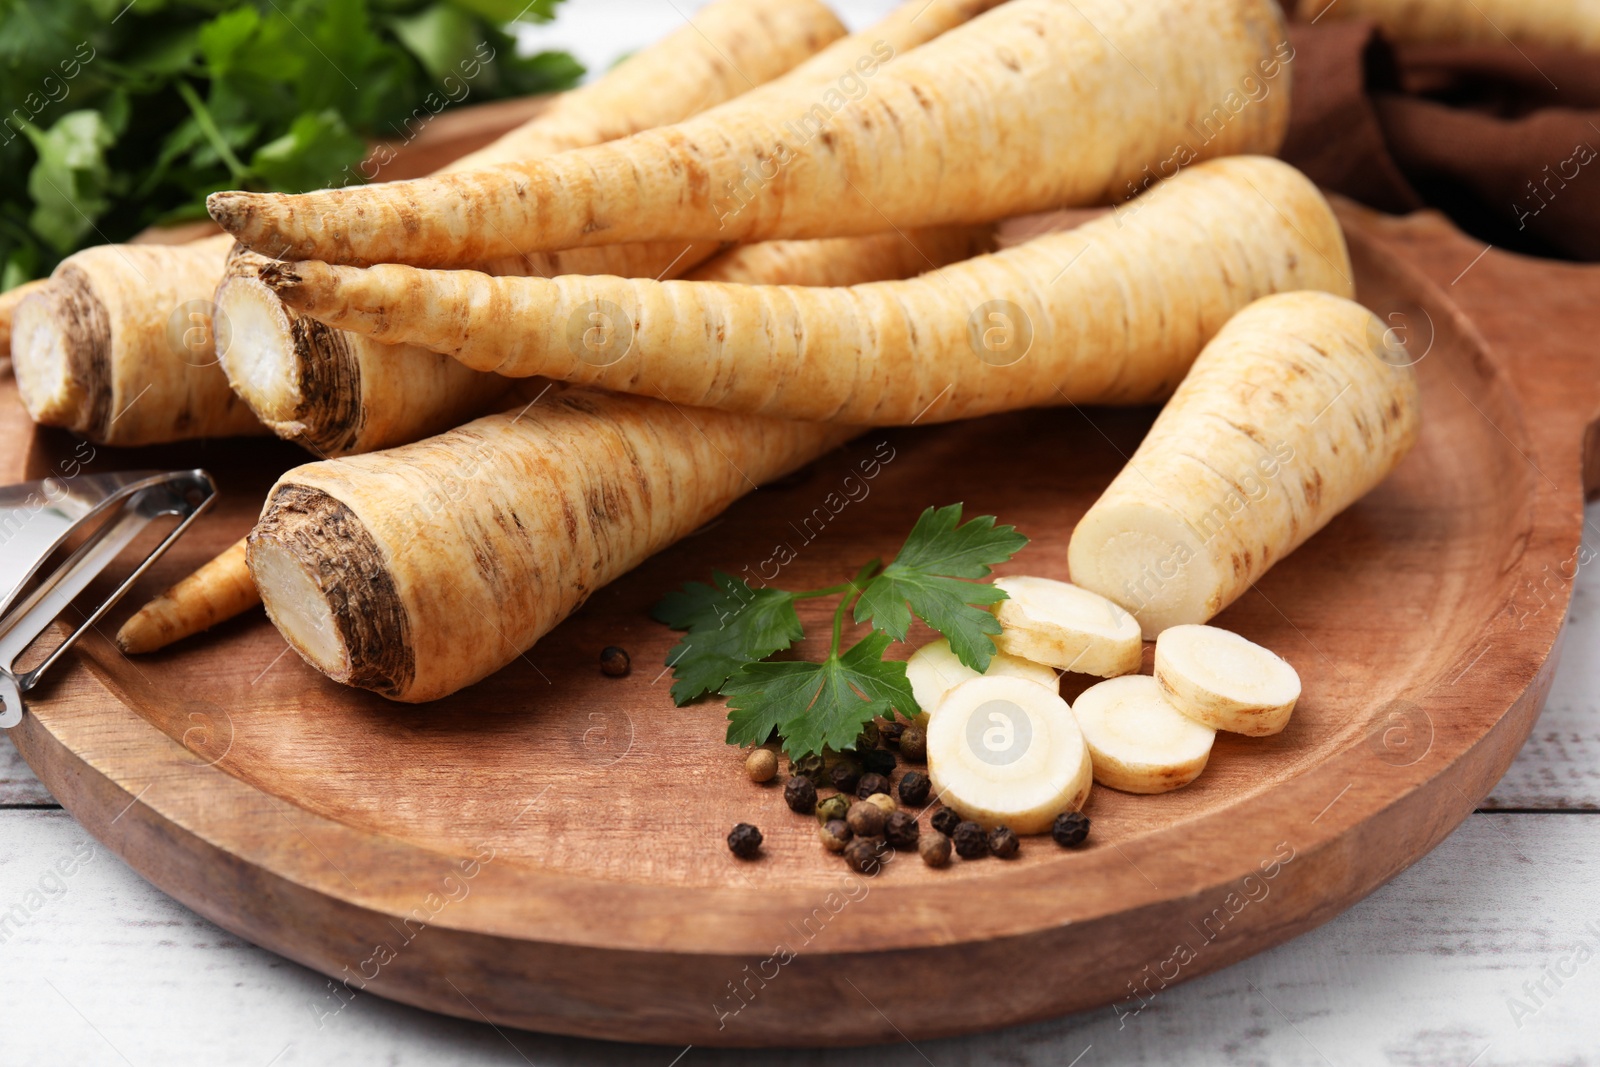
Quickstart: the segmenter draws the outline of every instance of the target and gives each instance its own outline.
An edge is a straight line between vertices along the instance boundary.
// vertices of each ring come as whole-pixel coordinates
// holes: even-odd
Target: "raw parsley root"
[[[657,620],[687,633],[667,658],[676,678],[671,693],[680,706],[713,690],[729,697],[729,744],[761,745],[776,731],[791,757],[853,748],[865,724],[897,712],[910,720],[919,712],[903,662],[882,659],[891,643],[905,639],[915,616],[946,636],[964,665],[983,672],[997,651],[993,638],[1001,628],[988,608],[1006,598],[1004,592],[980,580],[1026,545],[1028,539],[986,515],[961,523],[962,504],[924,510],[892,563],[869,562],[848,581],[818,590],[791,592],[768,587],[754,589],[740,578],[714,571],[713,584],[691,583],[662,599],[652,613]],[[837,596],[829,652],[821,662],[768,659],[804,636],[795,605],[799,600]],[[852,606],[854,622],[871,624],[872,632],[846,650],[842,646],[843,622]]]

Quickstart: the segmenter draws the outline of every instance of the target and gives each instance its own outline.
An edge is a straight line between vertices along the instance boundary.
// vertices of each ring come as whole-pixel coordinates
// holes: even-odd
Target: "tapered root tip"
[[[266,254],[295,257],[294,247],[284,247],[269,252],[261,246],[268,241],[266,203],[272,199],[281,199],[281,194],[265,194],[236,191],[209,194],[206,202],[207,210],[215,222],[249,249]]]

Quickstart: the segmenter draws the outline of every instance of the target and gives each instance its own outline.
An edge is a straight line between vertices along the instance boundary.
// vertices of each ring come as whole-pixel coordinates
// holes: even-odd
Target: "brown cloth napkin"
[[[1497,246],[1533,255],[1600,261],[1600,56],[1520,46],[1390,45],[1370,22],[1324,24],[1291,24],[1290,40],[1295,52],[1291,127],[1281,155],[1324,187],[1393,214],[1431,206],[1447,213],[1463,230]]]

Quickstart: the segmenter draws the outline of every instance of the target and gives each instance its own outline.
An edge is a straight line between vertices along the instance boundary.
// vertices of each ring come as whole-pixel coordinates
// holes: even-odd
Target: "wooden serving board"
[[[495,1024],[615,1039],[721,1045],[842,1044],[955,1034],[1103,1006],[1136,1012],[1166,985],[1217,969],[1325,922],[1439,843],[1495,784],[1528,733],[1549,683],[1580,546],[1592,424],[1600,408],[1600,270],[1521,260],[1462,237],[1435,215],[1389,220],[1345,207],[1362,300],[1407,335],[1424,389],[1422,441],[1388,481],[1270,573],[1218,621],[1285,654],[1301,671],[1306,694],[1288,730],[1264,741],[1220,734],[1209,768],[1193,787],[1155,798],[1094,791],[1090,845],[1072,852],[1033,837],[1014,861],[978,860],[935,871],[904,855],[865,880],[819,849],[814,820],[787,811],[778,788],[748,783],[716,702],[675,710],[659,667],[676,637],[645,614],[662,593],[715,567],[771,573],[780,545],[795,550],[782,580],[797,587],[826,585],[895,547],[924,505],[955,501],[1015,524],[1034,540],[1008,571],[1063,576],[1071,528],[1137,444],[1151,411],[1039,410],[956,425],[872,433],[786,482],[754,493],[722,518],[608,588],[508,669],[450,700],[412,708],[337,686],[303,665],[258,612],[165,653],[130,662],[95,634],[57,671],[12,737],[38,775],[83,825],[155,884],[223,927],[333,977],[318,1013],[337,1013],[356,990]],[[304,458],[288,446],[251,441],[92,455],[90,469],[203,464],[220,478],[226,499],[128,600],[135,603],[245,532],[272,477]],[[62,473],[89,450],[63,435],[26,430],[5,382],[3,468],[12,479]],[[733,860],[723,837],[741,819],[759,824],[768,844],[757,862]],[[630,677],[602,677],[596,657],[609,644],[632,653]],[[882,469],[865,480],[860,463],[876,455]]]

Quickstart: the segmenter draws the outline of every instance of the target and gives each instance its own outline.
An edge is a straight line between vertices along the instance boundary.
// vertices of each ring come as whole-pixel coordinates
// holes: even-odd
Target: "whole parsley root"
[[[272,260],[241,248],[234,251],[216,287],[216,304],[235,327],[235,339],[221,359],[231,385],[276,434],[305,444],[324,457],[366,452],[416,441],[489,411],[508,389],[504,378],[469,369],[415,345],[386,344],[302,318],[261,281],[261,272]],[[835,16],[820,0],[716,0],[696,13],[695,20],[634,54],[590,84],[558,96],[534,118],[485,147],[448,165],[440,174],[536,158],[604,142],[686,118],[787,72],[845,32]],[[672,242],[528,255],[517,252],[478,265],[489,273],[512,276],[579,274],[667,277],[692,267],[718,249],[715,243],[692,247]]]
[[[303,659],[335,680],[408,703],[442,698],[510,663],[605,584],[708,521],[749,490],[809,462],[850,435],[836,428],[685,409],[643,398],[559,390],[525,409],[482,418],[441,436],[389,451],[307,464],[285,473],[272,490],[260,520],[249,536],[248,563],[270,617]]]
[[[868,723],[897,713],[909,719],[920,713],[902,662],[882,659],[891,643],[905,639],[915,616],[945,635],[961,660],[981,672],[996,653],[993,637],[1001,631],[988,607],[1004,599],[1005,593],[980,580],[1026,545],[1026,538],[987,515],[961,523],[962,504],[924,510],[895,558],[886,566],[875,560],[863,566],[849,581],[817,590],[793,592],[767,587],[756,589],[740,578],[714,571],[712,584],[691,583],[665,597],[652,612],[657,620],[687,633],[667,658],[674,673],[673,698],[680,706],[712,691],[729,697],[728,743],[759,746],[776,733],[794,761],[854,748]],[[837,596],[829,653],[822,662],[768,660],[804,636],[795,605],[801,600]],[[852,608],[856,623],[870,623],[873,631],[846,650],[842,646],[843,621]]]
[[[1270,91],[1203,141],[1193,134],[1244,79],[1279,72],[1286,42],[1281,13],[1273,0],[1192,0],[1168,4],[1099,0],[1011,0],[876,69],[892,52],[875,44],[829,74],[854,74],[868,86],[856,101],[802,79],[749,95],[677,125],[542,160],[395,185],[287,196],[224,191],[207,200],[213,217],[254,251],[358,265],[380,263],[469,266],[507,253],[667,239],[755,240],[856,235],[917,226],[978,223],[1018,213],[1109,200],[1188,143],[1195,159],[1278,149],[1288,121],[1288,93]]]
[[[1259,296],[1311,288],[1349,295],[1353,277],[1339,223],[1315,185],[1288,164],[1263,157],[1234,157],[1191,166],[1111,216],[908,279],[825,289],[605,277],[509,278],[390,265],[366,269],[315,262],[283,264],[273,282],[287,302],[333,325],[445,351],[475,368],[514,376],[539,375],[726,410],[864,425],[926,424],[1033,406],[1152,402],[1168,396],[1209,339],[1237,312]],[[601,359],[570,342],[568,323],[598,306],[616,307],[634,326],[614,333]]]

